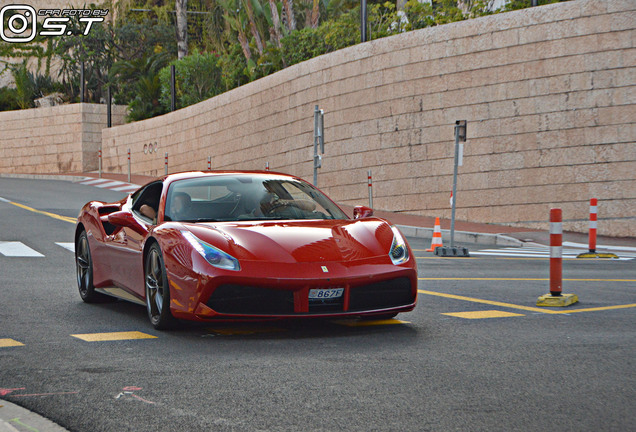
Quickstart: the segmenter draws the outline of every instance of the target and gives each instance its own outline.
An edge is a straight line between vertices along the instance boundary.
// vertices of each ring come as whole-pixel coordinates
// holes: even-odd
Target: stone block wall
[[[169,152],[169,171],[205,169],[209,155],[215,169],[263,169],[268,161],[272,169],[313,179],[312,152],[313,106],[325,109],[326,150],[317,185],[339,202],[349,204],[367,203],[367,170],[372,169],[374,180],[374,205],[379,209],[431,216],[450,217],[449,196],[452,187],[454,122],[460,119],[468,120],[468,139],[458,182],[458,219],[539,228],[547,227],[549,207],[563,207],[566,230],[586,231],[589,198],[599,198],[599,233],[636,236],[636,2],[629,0],[575,0],[425,29],[369,42],[307,61],[199,104],[161,117],[104,131],[104,146],[108,169],[123,171],[128,147],[133,151],[133,171],[153,175],[164,174],[164,153]],[[157,142],[158,152],[143,154],[142,147]]]
[[[107,126],[106,106],[98,104],[71,104],[57,106],[16,111],[0,112],[0,173],[30,173],[35,174],[85,172],[98,169],[98,152],[102,138],[102,129]],[[112,112],[114,125],[124,123],[125,107],[114,106]]]
[[[589,198],[599,198],[599,234],[636,237],[636,2],[632,0],[574,0],[425,29],[365,43],[312,59],[206,101],[157,118],[102,130],[105,171],[127,171],[127,149],[131,149],[133,174],[163,175],[165,153],[169,153],[169,172],[206,168],[209,156],[215,169],[263,169],[268,161],[271,169],[313,179],[313,112],[315,104],[325,110],[326,150],[317,185],[341,204],[364,204],[368,201],[367,170],[372,169],[374,181],[374,204],[377,209],[448,218],[453,166],[453,125],[458,119],[468,120],[468,139],[458,182],[457,219],[546,229],[550,207],[562,207],[566,230],[586,231]]]

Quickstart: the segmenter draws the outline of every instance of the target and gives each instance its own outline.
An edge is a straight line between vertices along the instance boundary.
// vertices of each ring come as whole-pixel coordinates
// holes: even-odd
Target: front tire
[[[146,302],[149,319],[154,328],[159,330],[163,330],[173,327],[175,320],[170,311],[170,292],[163,257],[159,245],[155,243],[150,248],[145,261],[145,286]]]
[[[87,234],[84,229],[78,237],[75,247],[76,270],[79,294],[84,302],[89,303],[100,303],[115,300],[110,297],[96,292],[93,283],[93,264]]]

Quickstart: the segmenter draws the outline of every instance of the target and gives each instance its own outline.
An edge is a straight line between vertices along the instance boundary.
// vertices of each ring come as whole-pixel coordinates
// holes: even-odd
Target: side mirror
[[[368,207],[359,205],[360,206],[355,206],[353,212],[354,219],[366,218],[369,217],[373,216],[373,209],[372,209]]]
[[[108,222],[113,225],[122,227],[126,227],[131,229],[136,232],[141,234],[145,234],[146,230],[138,223],[130,212],[126,211],[120,211],[108,214]]]

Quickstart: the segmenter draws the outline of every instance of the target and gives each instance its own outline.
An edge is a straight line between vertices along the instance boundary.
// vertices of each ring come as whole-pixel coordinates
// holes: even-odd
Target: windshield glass
[[[195,222],[270,220],[327,219],[348,219],[346,215],[325,196],[311,185],[302,181],[270,175],[244,175],[213,176],[180,180],[171,184],[166,201],[165,220]]]

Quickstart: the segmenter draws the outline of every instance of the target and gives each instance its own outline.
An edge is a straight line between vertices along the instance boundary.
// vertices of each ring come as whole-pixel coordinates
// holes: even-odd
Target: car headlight
[[[392,226],[391,228],[393,232],[394,236],[392,244],[390,249],[389,256],[392,262],[396,265],[401,264],[408,261],[409,257],[408,250],[406,242],[399,231],[396,227]]]
[[[205,258],[208,263],[215,267],[228,270],[239,271],[240,269],[240,265],[238,260],[232,256],[213,246],[201,240],[189,231],[182,231],[183,236],[185,237],[194,248],[198,252]]]

